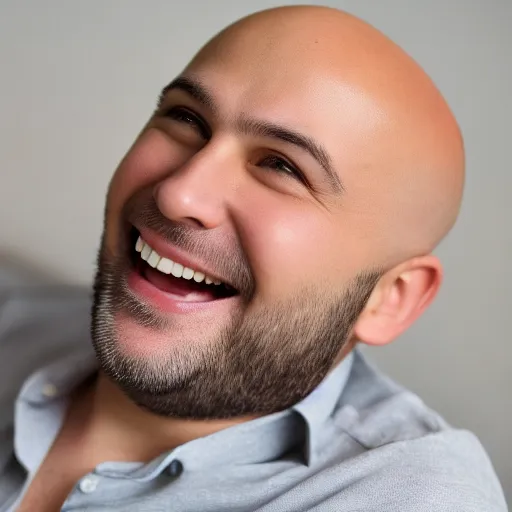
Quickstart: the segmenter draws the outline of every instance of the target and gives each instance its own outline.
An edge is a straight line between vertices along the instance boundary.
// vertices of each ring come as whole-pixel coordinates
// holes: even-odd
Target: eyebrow
[[[185,77],[178,77],[165,87],[162,89],[158,102],[159,108],[163,102],[165,97],[170,90],[179,90],[186,93],[208,108],[213,112],[217,112],[217,107],[213,97],[201,82]]]
[[[287,127],[270,122],[246,117],[242,117],[238,120],[237,127],[240,132],[244,134],[276,139],[296,146],[302,149],[311,155],[321,166],[324,171],[329,183],[336,193],[344,192],[344,186],[333,167],[331,159],[327,151],[318,143],[308,136],[300,133]],[[186,93],[211,110],[214,114],[219,111],[213,96],[201,82],[183,76],[175,79],[162,90],[158,103],[160,107],[167,93],[172,90],[179,90]]]
[[[239,120],[239,128],[242,133],[263,137],[273,138],[299,147],[309,153],[322,167],[327,177],[330,184],[336,192],[342,192],[344,188],[338,175],[334,170],[329,155],[325,149],[311,138],[307,136],[283,126],[278,125],[271,122],[243,117]]]

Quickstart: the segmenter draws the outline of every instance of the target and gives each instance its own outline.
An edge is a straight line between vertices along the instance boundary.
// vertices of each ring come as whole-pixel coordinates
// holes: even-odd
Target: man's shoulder
[[[91,301],[90,292],[80,287],[39,285],[31,286],[26,283],[11,283],[0,287],[0,412],[5,417],[13,406],[14,400],[25,380],[35,371],[59,358],[71,353],[88,343]]]
[[[373,469],[360,483],[367,488],[367,492],[362,491],[362,495],[369,496],[364,508],[369,511],[438,512],[506,512],[507,508],[501,487],[491,463],[479,440],[471,432],[449,428],[413,439],[391,442],[369,450],[361,458],[358,464],[370,465]],[[374,508],[371,501],[375,501]]]
[[[354,507],[362,499],[356,510],[420,512],[505,512],[507,508],[501,487],[488,456],[476,436],[469,431],[453,428],[437,413],[429,408],[417,395],[401,387],[369,364],[359,353],[355,358],[354,369],[337,412],[336,423],[340,430],[354,443],[353,456],[336,465],[338,476],[344,481],[343,490],[334,498],[347,505],[347,492],[354,497]]]
[[[502,489],[487,455],[477,438],[472,433],[462,430],[446,429],[411,439],[391,442],[372,448],[359,446],[359,449],[352,447],[350,456],[331,453],[329,462],[316,468],[305,484],[292,489],[294,501],[306,504],[297,510],[327,512],[343,510],[349,512],[363,511],[368,512],[508,512]],[[286,494],[278,498],[278,504],[289,502],[291,497]],[[345,446],[350,446],[351,440],[344,439]]]
[[[71,343],[89,332],[91,301],[90,292],[85,288],[61,285],[55,286],[48,285],[30,286],[25,285],[17,287],[0,287],[0,350],[2,354],[0,364],[4,363],[4,353],[11,345],[16,344],[16,353],[24,352],[24,347],[30,347],[37,352],[39,347],[45,352],[61,345]]]

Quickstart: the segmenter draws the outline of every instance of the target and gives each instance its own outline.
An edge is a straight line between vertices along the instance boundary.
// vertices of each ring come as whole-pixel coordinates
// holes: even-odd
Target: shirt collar
[[[352,351],[341,363],[337,365],[309,395],[300,402],[291,408],[302,416],[307,426],[307,432],[305,442],[305,455],[308,465],[314,464],[315,456],[320,452],[320,445],[325,437],[320,433],[335,410],[350,375],[354,358]]]
[[[158,471],[180,452],[187,460],[187,469],[202,468],[211,464],[228,463],[259,463],[275,460],[294,447],[302,444],[304,457],[308,465],[313,465],[325,437],[322,431],[334,411],[349,377],[354,358],[352,352],[325,377],[323,381],[304,399],[290,409],[234,426],[206,437],[197,439],[161,456],[150,464],[135,470],[138,477],[147,478],[149,474]],[[20,400],[40,406],[58,399],[68,397],[75,387],[97,370],[97,362],[91,346],[87,344],[83,349],[61,358],[33,374],[26,382],[19,396]],[[106,471],[112,465],[107,463],[105,467]]]
[[[19,399],[34,405],[47,403],[59,398],[68,397],[74,389],[96,370],[98,366],[92,346],[84,343],[84,346],[79,350],[63,356],[32,374],[24,384],[19,394]]]
[[[21,464],[31,473],[40,465],[60,429],[64,419],[70,393],[78,385],[89,375],[93,373],[97,365],[92,346],[88,343],[83,343],[80,350],[60,356],[57,360],[45,366],[31,375],[24,383],[18,395],[15,406],[14,419],[14,451]]]

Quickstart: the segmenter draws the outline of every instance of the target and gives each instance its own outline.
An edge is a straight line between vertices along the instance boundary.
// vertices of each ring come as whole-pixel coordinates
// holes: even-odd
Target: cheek
[[[245,201],[244,224],[242,230],[244,237],[244,245],[252,266],[258,285],[258,290],[263,296],[268,295],[285,298],[295,291],[309,285],[318,286],[319,280],[326,268],[335,269],[335,249],[332,244],[334,225],[328,218],[325,212],[321,211],[314,205],[281,198],[274,201],[259,200],[257,208],[251,209]]]
[[[118,240],[117,231],[122,226],[119,221],[122,208],[128,199],[137,192],[163,179],[171,170],[182,162],[184,158],[183,152],[173,148],[166,137],[158,131],[149,129],[143,132],[130,149],[119,165],[113,176],[108,189],[106,217],[107,233],[107,243],[112,249]]]

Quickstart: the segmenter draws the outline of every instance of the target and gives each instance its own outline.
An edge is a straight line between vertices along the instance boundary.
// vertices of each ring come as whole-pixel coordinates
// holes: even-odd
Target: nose
[[[171,220],[197,227],[212,229],[222,224],[227,216],[228,198],[234,189],[235,173],[235,163],[233,159],[225,149],[206,146],[177,169],[172,169],[163,180],[159,181],[154,187],[153,194],[158,207],[164,216]]]

